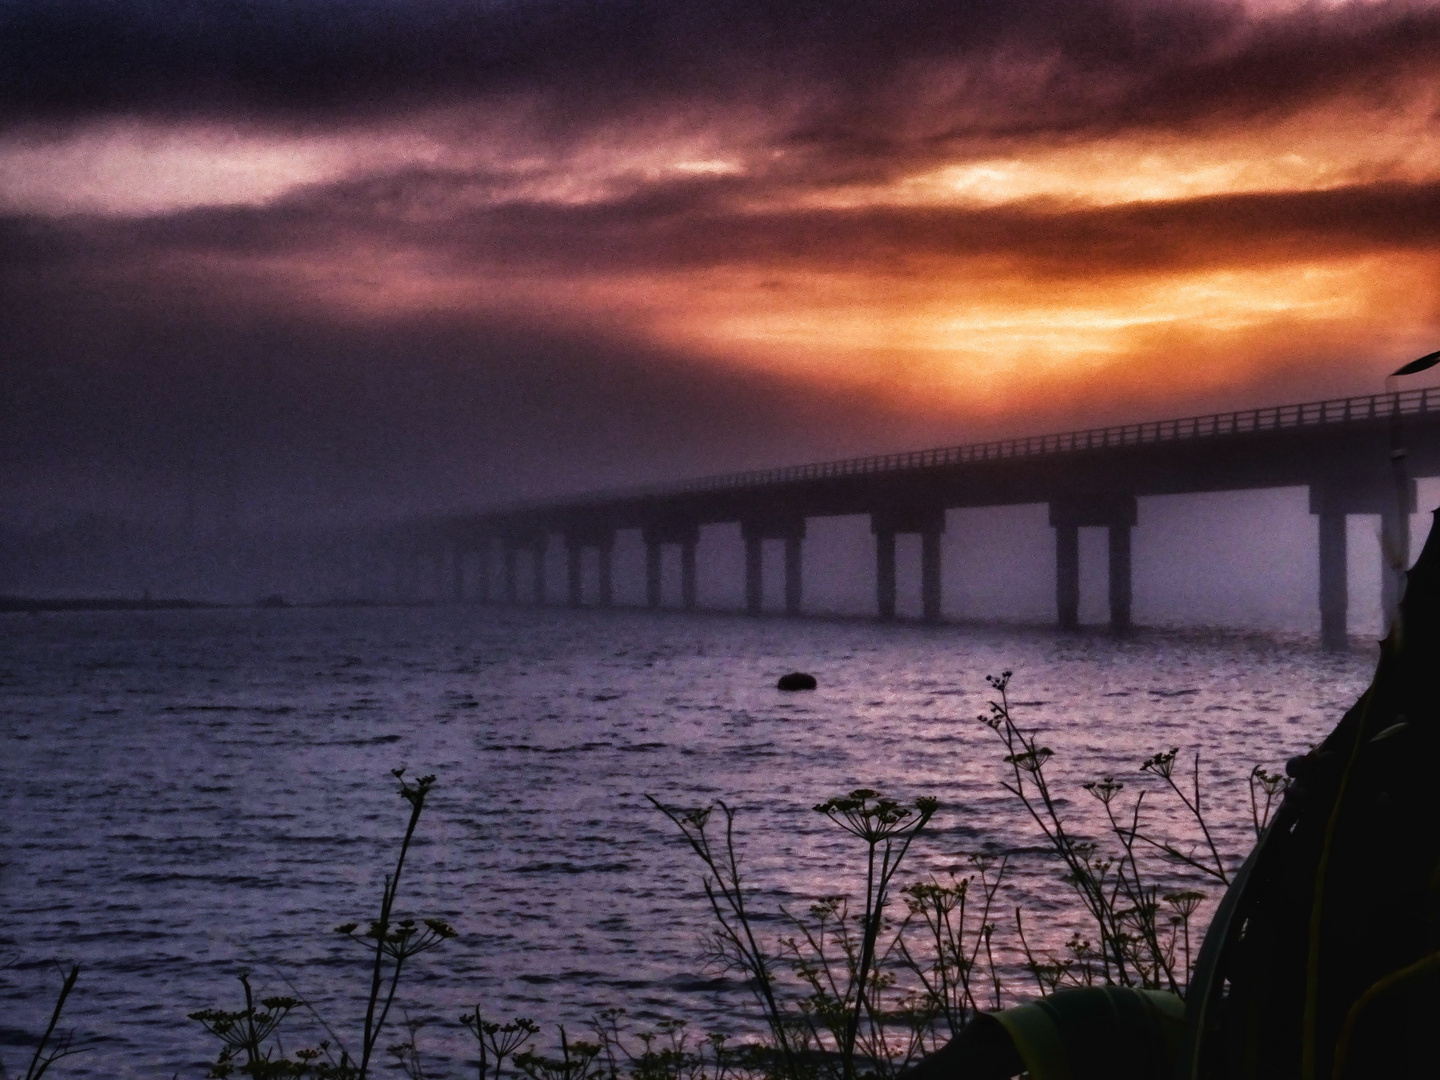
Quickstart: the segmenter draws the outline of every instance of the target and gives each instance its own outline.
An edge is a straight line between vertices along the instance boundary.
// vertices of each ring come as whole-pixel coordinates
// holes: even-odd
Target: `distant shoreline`
[[[223,608],[231,605],[177,598],[111,598],[96,597],[74,598],[30,598],[10,596],[0,596],[0,612],[30,612],[131,610],[161,610],[215,608]]]
[[[127,597],[38,598],[0,595],[0,614],[85,611],[221,610],[259,608],[266,609],[379,607],[386,606],[431,606],[418,604],[396,605],[366,600],[340,599],[317,601],[288,601],[278,596],[265,597],[251,603],[228,603],[177,598]]]

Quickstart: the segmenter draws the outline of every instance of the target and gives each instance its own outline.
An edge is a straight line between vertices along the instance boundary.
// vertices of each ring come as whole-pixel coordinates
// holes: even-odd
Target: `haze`
[[[1379,390],[1384,373],[1440,339],[1440,5],[1424,3],[1065,2],[732,3],[253,0],[243,4],[0,1],[1,507],[12,554],[90,528],[173,538],[390,519],[700,473]]]

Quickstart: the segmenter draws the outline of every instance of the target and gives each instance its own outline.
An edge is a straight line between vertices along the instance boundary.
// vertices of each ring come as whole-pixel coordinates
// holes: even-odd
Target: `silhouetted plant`
[[[1003,785],[1019,801],[1058,859],[1096,933],[1072,933],[1059,955],[1031,947],[1021,906],[1014,907],[1014,946],[998,931],[997,898],[1010,866],[1005,856],[971,855],[968,875],[912,881],[899,889],[903,912],[893,902],[901,864],[938,809],[932,797],[906,805],[865,787],[820,803],[813,809],[858,840],[864,851],[864,893],[820,896],[801,914],[778,908],[787,929],[770,941],[756,933],[752,888],[742,875],[734,809],[722,801],[706,808],[674,809],[646,796],[677,828],[705,868],[702,883],[713,921],[706,942],[710,961],[741,976],[758,1004],[767,1037],[733,1047],[719,1034],[692,1041],[682,1020],[660,1021],[657,1030],[631,1035],[621,1028],[622,1008],[603,1012],[588,1024],[595,1039],[571,1039],[561,1025],[558,1054],[529,1049],[539,1027],[523,1017],[502,1025],[485,1020],[478,1005],[459,1020],[478,1044],[477,1080],[500,1080],[506,1070],[539,1080],[887,1080],[958,1032],[982,1010],[1001,1008],[1010,994],[1002,972],[1022,966],[1042,996],[1065,986],[1109,983],[1183,991],[1191,970],[1191,929],[1206,896],[1196,888],[1161,893],[1140,854],[1153,851],[1170,863],[1226,884],[1230,872],[1205,819],[1197,754],[1187,786],[1173,776],[1179,749],[1153,755],[1139,770],[1160,779],[1197,823],[1205,847],[1188,851],[1142,830],[1143,789],[1128,798],[1124,783],[1108,776],[1082,786],[1100,805],[1109,827],[1109,848],[1068,828],[1046,770],[1054,753],[1010,716],[1009,671],[988,680],[997,695],[983,721],[1003,742],[1008,773]],[[352,1056],[336,1038],[337,1061],[328,1042],[286,1056],[276,1030],[303,1001],[290,996],[255,1000],[245,974],[243,1010],[205,1010],[190,1015],[223,1044],[210,1076],[315,1077],[325,1080],[364,1080],[372,1072],[407,963],[456,934],[443,920],[397,918],[394,910],[406,858],[434,776],[409,782],[394,770],[410,812],[393,873],[385,879],[378,918],[335,928],[368,950],[370,976],[358,1055]],[[412,1080],[429,1078],[417,1038],[423,1023],[405,1018],[405,1038],[386,1046],[391,1064]],[[1252,824],[1259,835],[1286,781],[1257,767],[1249,776]],[[36,1080],[63,1051],[43,1056],[44,1040],[26,1080]],[[76,974],[72,971],[45,1039],[49,1038]]]
[[[893,879],[911,845],[937,811],[936,799],[925,797],[906,807],[872,789],[861,788],[818,805],[814,808],[865,845],[865,885],[862,910],[852,917],[845,897],[825,897],[813,903],[805,918],[780,909],[797,933],[768,948],[755,935],[735,845],[733,808],[718,802],[726,823],[724,848],[713,845],[708,830],[711,807],[676,811],[647,796],[677,827],[708,870],[702,884],[719,928],[710,939],[711,959],[722,967],[743,973],[756,996],[772,1038],[775,1057],[771,1071],[785,1077],[810,1077],[817,1073],[853,1080],[862,1064],[867,1072],[890,1075],[918,1054],[935,1009],[927,994],[901,991],[893,1008],[885,1008],[886,994],[895,989],[894,968],[908,916],[897,926],[886,922]],[[799,993],[782,991],[775,976],[786,964],[799,981]],[[904,1050],[897,1052],[889,1030],[898,1023],[905,1033]]]
[[[468,1029],[479,1045],[479,1056],[477,1066],[478,1080],[498,1080],[502,1072],[505,1060],[521,1050],[540,1029],[527,1018],[517,1018],[505,1024],[483,1021],[480,1006],[476,1005],[471,1013],[461,1016],[460,1021]]]
[[[1001,857],[993,881],[988,872],[997,863],[994,856],[973,853],[968,860],[979,875],[981,906],[973,927],[968,928],[969,898],[976,875],[958,879],[952,874],[948,885],[932,877],[929,881],[913,883],[902,889],[912,918],[918,916],[925,929],[923,949],[902,937],[898,944],[907,967],[917,976],[938,1018],[943,1018],[947,1033],[953,1037],[983,1007],[976,995],[979,974],[984,976],[992,1008],[999,1008],[1001,976],[993,961],[992,937],[996,925],[990,920],[995,900],[1009,861]],[[985,951],[983,968],[981,964],[981,948]]]
[[[240,975],[245,997],[245,1008],[235,1012],[210,1009],[188,1014],[223,1042],[219,1057],[208,1075],[222,1079],[236,1072],[258,1078],[312,1075],[337,1080],[365,1080],[395,998],[405,962],[457,935],[442,919],[394,920],[394,907],[408,851],[435,776],[424,776],[412,783],[404,779],[404,769],[391,770],[400,785],[398,794],[410,804],[410,814],[393,873],[384,880],[379,914],[364,933],[357,935],[358,923],[344,923],[335,930],[359,942],[372,953],[371,976],[361,1036],[361,1051],[358,1061],[341,1045],[339,1062],[332,1060],[329,1042],[287,1056],[274,1034],[283,1019],[305,1002],[293,997],[266,997],[256,1007],[247,974]],[[414,1041],[415,1028],[410,1028],[409,1055],[397,1054],[402,1064],[419,1068]]]
[[[64,978],[46,1029],[39,1039],[24,1076],[24,1080],[40,1080],[55,1061],[84,1052],[85,1048],[74,1047],[74,1031],[57,1035],[56,1031],[61,1015],[78,979],[80,969],[78,965],[73,965]],[[0,1061],[0,1080],[9,1075]]]
[[[1011,671],[987,679],[998,696],[980,719],[1004,741],[1011,776],[1003,785],[1017,797],[1066,868],[1065,881],[1071,885],[1097,930],[1098,948],[1075,934],[1067,945],[1068,958],[1038,957],[1025,938],[1020,910],[1016,910],[1017,932],[1028,967],[1043,995],[1063,985],[1091,985],[1098,982],[1166,989],[1183,994],[1192,969],[1191,924],[1206,895],[1201,890],[1187,889],[1162,894],[1138,855],[1138,844],[1187,869],[1227,886],[1231,879],[1230,863],[1220,852],[1204,812],[1198,753],[1193,756],[1190,783],[1182,786],[1174,774],[1179,748],[1155,754],[1140,764],[1140,772],[1158,777],[1179,800],[1203,837],[1204,852],[1186,851],[1170,841],[1153,837],[1143,830],[1141,814],[1146,792],[1138,792],[1128,807],[1121,808],[1124,783],[1108,776],[1081,786],[1100,803],[1117,849],[1106,852],[1093,840],[1078,838],[1068,831],[1044,771],[1053,753],[1014,723],[1007,697]],[[1257,837],[1265,827],[1287,780],[1257,766],[1249,775],[1252,821]]]

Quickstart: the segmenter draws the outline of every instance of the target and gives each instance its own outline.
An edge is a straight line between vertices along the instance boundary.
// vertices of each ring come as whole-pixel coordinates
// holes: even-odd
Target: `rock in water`
[[[777,689],[784,691],[815,690],[817,686],[817,680],[813,675],[801,672],[791,672],[780,677],[777,683]]]

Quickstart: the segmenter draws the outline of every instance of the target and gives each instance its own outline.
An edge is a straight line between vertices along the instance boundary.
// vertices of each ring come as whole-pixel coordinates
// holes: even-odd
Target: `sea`
[[[746,986],[705,957],[710,921],[699,860],[650,797],[671,808],[729,805],[757,931],[774,941],[817,899],[864,890],[863,848],[814,807],[862,786],[906,802],[933,795],[940,809],[907,854],[896,883],[972,874],[977,853],[1007,862],[994,917],[1000,963],[1020,971],[1012,923],[1019,907],[1033,948],[1056,949],[1085,924],[1035,825],[1005,787],[1004,746],[980,718],[995,694],[986,677],[1013,671],[1007,696],[1016,722],[1054,752],[1045,769],[1070,828],[1105,842],[1104,824],[1082,783],[1110,775],[1143,800],[1145,828],[1204,855],[1181,802],[1139,764],[1154,753],[1179,748],[1177,778],[1194,779],[1222,857],[1237,865],[1254,840],[1248,778],[1255,765],[1274,770],[1324,737],[1369,681],[1378,650],[1368,644],[1330,655],[1302,636],[1144,630],[1118,640],[1105,632],[725,615],[439,606],[80,612],[0,616],[0,1060],[22,1075],[70,964],[81,972],[59,1026],[83,1052],[55,1064],[51,1077],[203,1077],[219,1046],[189,1013],[242,1007],[242,972],[258,993],[304,999],[279,1032],[288,1049],[321,1041],[355,1046],[369,977],[365,950],[333,927],[374,918],[409,816],[392,770],[435,778],[400,878],[396,914],[445,919],[458,936],[408,962],[390,1019],[398,1043],[410,1021],[432,1077],[470,1075],[474,1044],[457,1020],[478,1006],[485,1020],[533,1019],[541,1049],[578,1036],[601,1010],[623,1008],[628,1031],[684,1020],[688,1032],[744,1037],[760,1024]],[[1160,859],[1156,880],[1217,895],[1214,885]],[[793,669],[815,674],[817,690],[783,694],[775,680]],[[1030,992],[1018,974],[1005,993]]]

